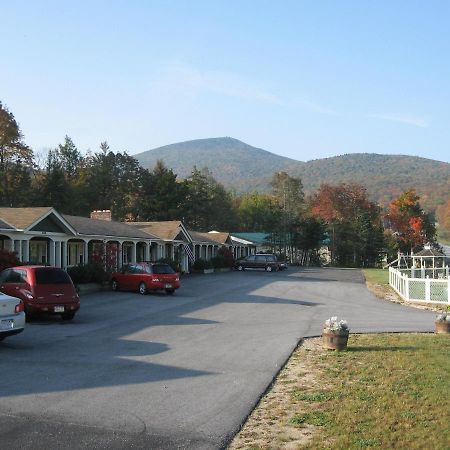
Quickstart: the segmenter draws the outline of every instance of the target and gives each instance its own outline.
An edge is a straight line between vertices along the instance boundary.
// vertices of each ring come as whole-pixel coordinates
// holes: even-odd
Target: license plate
[[[168,289],[172,288],[172,285],[170,284],[165,284],[165,288]]]
[[[14,319],[9,319],[5,320],[1,320],[0,327],[0,329],[4,330],[13,329],[14,327]]]
[[[54,308],[54,312],[64,312],[64,306],[55,306]]]

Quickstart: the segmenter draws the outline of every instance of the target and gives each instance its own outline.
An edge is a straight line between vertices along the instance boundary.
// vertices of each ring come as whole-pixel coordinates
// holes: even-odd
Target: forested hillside
[[[396,155],[388,155],[360,153],[302,162],[283,157],[248,145],[236,139],[222,138],[202,139],[178,143],[150,150],[134,156],[144,168],[152,168],[159,158],[181,178],[189,175],[194,165],[200,168],[207,167],[215,178],[226,187],[234,189],[239,193],[253,191],[266,192],[270,190],[270,180],[274,171],[286,171],[291,175],[301,177],[305,192],[309,193],[315,190],[323,183],[337,184],[341,182],[360,183],[365,185],[371,198],[384,205],[404,191],[413,188],[419,194],[426,209],[432,211],[447,201],[450,196],[450,164],[419,157]]]

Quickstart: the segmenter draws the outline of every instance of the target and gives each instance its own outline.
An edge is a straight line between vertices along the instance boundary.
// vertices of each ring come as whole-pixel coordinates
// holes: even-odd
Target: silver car
[[[0,292],[0,341],[11,335],[17,334],[23,331],[25,326],[25,321],[24,304],[20,299],[4,294]]]

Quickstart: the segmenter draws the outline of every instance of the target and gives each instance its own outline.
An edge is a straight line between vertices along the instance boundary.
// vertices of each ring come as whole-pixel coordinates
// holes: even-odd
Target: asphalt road
[[[183,280],[183,286],[174,296],[103,292],[82,298],[82,309],[72,323],[49,319],[30,323],[22,334],[3,341],[0,345],[0,447],[11,449],[143,448],[160,449],[207,449],[224,448],[302,337],[320,335],[322,322],[332,315],[347,318],[352,332],[393,331],[433,331],[434,313],[378,300],[367,291],[361,273],[355,270],[313,269],[298,271],[291,269],[283,273],[238,272],[189,277]]]

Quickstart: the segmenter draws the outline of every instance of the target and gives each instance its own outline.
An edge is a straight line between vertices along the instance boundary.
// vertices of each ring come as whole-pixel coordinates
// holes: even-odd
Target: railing
[[[427,303],[450,304],[450,280],[448,267],[437,269],[397,269],[389,266],[389,284],[404,300]],[[431,274],[436,278],[429,278]]]

